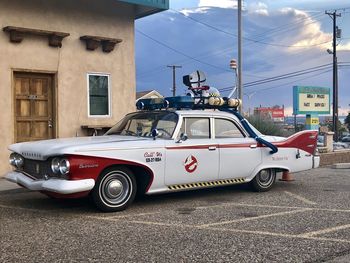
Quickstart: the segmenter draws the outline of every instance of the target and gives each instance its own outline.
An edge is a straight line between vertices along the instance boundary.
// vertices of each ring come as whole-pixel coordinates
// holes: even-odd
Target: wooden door
[[[23,73],[15,73],[14,76],[15,112],[15,138],[16,142],[31,141],[41,140],[54,138],[54,129],[53,100],[53,75],[47,74]]]

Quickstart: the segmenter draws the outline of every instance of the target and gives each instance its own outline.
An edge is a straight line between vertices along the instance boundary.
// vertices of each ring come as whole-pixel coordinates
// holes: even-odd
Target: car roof
[[[236,116],[228,112],[221,111],[219,110],[214,110],[210,109],[208,110],[176,110],[175,112],[180,115],[183,116],[187,116],[191,115],[191,116],[210,117],[225,117],[232,118],[236,119]]]
[[[181,116],[189,116],[208,117],[226,117],[230,118],[237,119],[237,117],[231,113],[218,110],[209,109],[201,110],[183,109],[179,110],[173,109],[168,109],[164,110],[160,110],[144,111],[136,111],[139,112],[144,112],[142,113],[149,112],[149,113],[156,112],[156,113],[163,112],[172,112],[177,114]]]
[[[146,112],[153,113],[151,112],[158,113],[162,112],[175,113],[179,115],[179,116],[190,117],[221,117],[233,119],[238,121],[237,117],[231,113],[223,111],[210,109],[201,110],[183,109],[179,110],[173,109],[168,109],[164,110],[160,110],[142,111],[137,111],[129,114],[140,113],[148,113]]]

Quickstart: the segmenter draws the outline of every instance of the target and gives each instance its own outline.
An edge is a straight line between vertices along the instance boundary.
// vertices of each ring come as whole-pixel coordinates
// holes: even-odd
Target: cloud
[[[341,42],[337,47],[337,51],[350,51],[350,42],[346,43],[343,44]]]
[[[166,65],[175,64],[183,66],[176,73],[178,95],[184,94],[185,89],[181,77],[198,69],[203,70],[207,76],[208,84],[220,89],[232,86],[235,81],[233,73],[228,66],[230,59],[237,58],[237,29],[235,25],[237,20],[237,11],[230,8],[222,8],[225,1],[206,1],[221,7],[199,7],[183,10],[181,15],[172,11],[164,12],[136,21],[137,29],[195,59],[184,56],[154,42],[137,33],[136,34],[137,90],[157,89],[165,96],[169,96],[172,85],[172,73]],[[263,78],[267,78],[298,71],[331,63],[332,57],[325,51],[331,47],[332,34],[324,31],[319,19],[323,15],[317,15],[291,8],[277,9],[271,10],[264,4],[257,1],[248,6],[244,16],[243,67],[243,83],[249,83]],[[258,105],[267,106],[278,104],[288,107],[292,106],[292,89],[293,85],[332,87],[332,71],[331,66],[323,70],[292,78],[287,78],[274,82],[246,87],[244,92],[248,94],[255,93],[249,99],[245,97],[245,107],[253,107]],[[350,82],[349,67],[341,67],[339,71],[339,102],[342,108],[347,108],[350,100],[350,93],[346,84]],[[338,45],[339,57],[343,61],[350,61],[350,53],[341,50],[350,50],[350,43],[343,41]],[[187,18],[185,16],[201,21],[216,28],[211,28]],[[289,47],[291,46],[304,46],[303,48]],[[227,96],[228,92],[223,92],[222,96]],[[323,41],[329,43],[320,45]],[[169,20],[171,16],[175,21]]]
[[[198,6],[201,7],[210,7],[227,8],[236,9],[237,7],[237,1],[235,0],[200,0]]]
[[[256,2],[249,4],[248,9],[248,13],[250,13],[254,14],[254,13],[259,15],[268,16],[269,14],[268,10],[268,6],[264,3],[260,2]]]
[[[207,11],[211,8],[207,7],[198,7],[200,8],[188,9],[182,9],[180,12],[184,14],[186,16],[190,16],[192,14],[199,13],[197,14],[202,14],[207,13]]]

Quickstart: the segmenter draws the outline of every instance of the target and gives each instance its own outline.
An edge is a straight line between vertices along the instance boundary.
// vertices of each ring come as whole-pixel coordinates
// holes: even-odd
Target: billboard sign
[[[301,86],[293,86],[293,115],[304,114],[330,114],[330,89],[325,87]]]
[[[260,107],[261,108],[256,108],[257,113],[262,116],[268,117],[268,118],[273,120],[275,122],[284,122],[284,116],[285,116],[284,112],[284,108],[280,108]]]

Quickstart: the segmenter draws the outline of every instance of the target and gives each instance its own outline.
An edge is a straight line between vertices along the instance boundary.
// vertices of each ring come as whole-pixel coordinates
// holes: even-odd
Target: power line
[[[260,92],[268,90],[277,88],[290,84],[307,79],[313,78],[313,77],[321,75],[329,72],[333,70],[332,69],[328,69],[326,70],[313,75],[306,77],[295,80],[294,80],[290,82],[285,83],[271,87],[261,89],[257,89],[253,91],[255,92]]]
[[[211,64],[200,60],[194,57],[190,56],[185,53],[174,48],[152,37],[148,35],[137,29],[135,29],[136,31],[137,32],[142,35],[161,45],[175,52],[176,53],[180,54],[183,56],[198,62],[205,65],[225,71],[230,72],[232,72],[228,69],[222,68]]]
[[[271,87],[260,89],[252,90],[252,92],[257,93],[268,90],[272,89],[281,88],[286,85],[295,83],[306,79],[310,79],[315,77],[332,71],[332,69],[328,69],[326,70],[321,72],[304,78],[302,78],[278,85]],[[343,69],[345,67],[350,67],[350,65],[344,65],[339,67],[341,68],[339,69]]]
[[[230,72],[231,74],[231,70],[214,65],[198,59],[194,57],[190,56],[185,53],[174,48],[152,37],[141,31],[137,29],[135,29],[135,31],[142,35],[161,45],[171,50],[188,58],[189,59],[193,60],[205,65],[218,69],[221,71]],[[245,74],[248,76],[259,77],[260,79],[260,76],[256,76],[251,74]]]
[[[304,17],[299,19],[300,21],[296,23],[289,23],[278,27],[271,30],[268,30],[257,36],[264,35],[266,36],[266,33],[273,31],[279,30],[283,30],[285,29],[283,27],[287,26],[291,26],[295,27],[296,25],[297,24],[302,22],[307,19],[316,18],[316,16],[318,16],[323,15],[318,13],[316,14],[308,17]],[[165,69],[166,64],[157,67],[151,70],[143,72],[137,74],[137,77],[141,77],[157,72],[166,70]],[[212,56],[226,53],[232,50],[233,46],[229,46],[229,47],[223,50],[211,54],[207,54],[208,52],[205,53],[205,56],[200,55],[195,57],[194,58],[198,59],[199,57],[203,58],[204,57]],[[201,23],[201,21],[195,19],[189,16],[185,16],[183,13],[173,9],[171,9],[171,10],[184,16],[187,18],[199,23]],[[245,75],[257,78],[264,78],[264,77],[246,73]],[[183,63],[188,59],[193,60],[194,59],[189,58],[187,59],[178,61],[172,62],[175,64],[179,63]],[[230,71],[221,67],[218,68],[220,69],[229,72],[231,72]],[[210,64],[206,62],[205,62],[205,64]],[[219,67],[215,66],[213,67],[217,68]],[[261,39],[265,39],[263,38],[258,38]],[[277,32],[273,32],[271,33],[275,33]],[[312,22],[313,23],[317,21]]]
[[[244,87],[248,87],[255,86],[272,82],[281,80],[298,76],[308,74],[326,69],[327,68],[331,67],[331,64],[327,64],[323,65],[306,69],[288,73],[281,75],[264,79],[263,80],[251,82],[244,84]],[[231,89],[233,87],[232,86],[221,89],[218,90],[223,91],[227,91]]]
[[[330,67],[331,65],[331,63],[327,64],[326,64],[319,66],[306,69],[300,70],[293,72],[282,74],[277,76],[271,77],[256,81],[250,82],[244,84],[244,87],[254,86],[283,79],[292,77],[297,76],[300,74],[307,74],[315,71],[324,69],[326,67]],[[227,87],[222,89],[219,91],[224,91],[229,89],[233,87]]]
[[[331,71],[331,64],[330,64],[327,66],[324,65],[323,67],[319,66],[319,68],[315,67],[304,70],[303,71],[305,72],[302,72],[298,71],[297,74],[288,73],[283,75],[277,76],[279,77],[275,79],[271,79],[264,82],[258,83],[251,83],[250,85],[246,85],[245,83],[244,87],[250,87],[268,83],[285,79],[292,78],[302,75],[309,74],[315,72],[321,71],[325,69],[327,70],[325,72]],[[350,62],[341,62],[339,66],[341,68],[350,66]],[[224,88],[218,90],[222,92],[227,91],[228,91],[234,87],[232,86]],[[280,76],[284,76],[285,77],[280,77]],[[266,89],[261,89],[264,90]]]
[[[328,43],[332,41],[330,41],[325,42],[309,45],[304,46],[298,45],[288,45],[273,43],[264,42],[259,40],[243,37],[244,40],[249,41],[255,43],[268,45],[272,46],[283,47],[305,48],[322,45]],[[231,36],[237,37],[237,35],[227,31],[214,26],[202,21],[189,16],[186,16],[182,13],[176,10],[173,10],[176,12],[184,16],[189,19],[206,26],[210,28],[219,32],[221,32]]]

